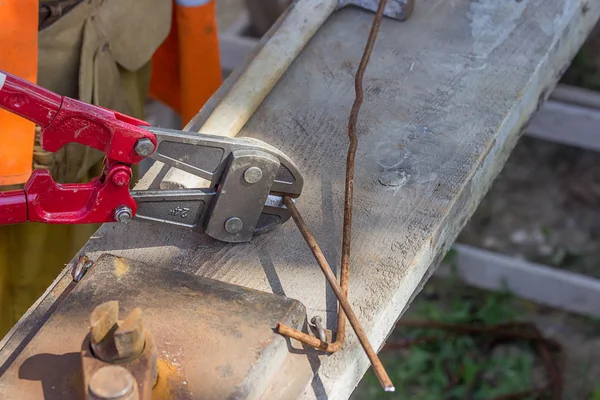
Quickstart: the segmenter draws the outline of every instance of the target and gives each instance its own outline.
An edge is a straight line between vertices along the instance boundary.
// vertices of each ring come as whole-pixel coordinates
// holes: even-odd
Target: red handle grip
[[[146,156],[135,153],[135,146],[140,139],[149,139],[156,149],[157,144],[155,135],[141,126],[148,126],[147,122],[104,108],[59,95],[18,77],[0,70],[0,107],[36,123],[41,126],[41,146],[46,150],[55,152],[68,143],[77,143],[103,151],[109,159],[131,165],[136,164]]]
[[[0,107],[4,109],[27,119],[42,127],[46,127],[51,123],[61,107],[62,101],[62,96],[34,84],[28,81],[8,73],[0,71]]]
[[[15,190],[17,191],[0,192],[0,225],[6,225],[24,222],[28,220],[26,192],[22,190]]]

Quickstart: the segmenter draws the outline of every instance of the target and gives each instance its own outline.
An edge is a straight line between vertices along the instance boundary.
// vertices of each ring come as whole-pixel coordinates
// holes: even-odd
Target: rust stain
[[[54,297],[55,299],[57,298],[63,293],[64,289],[63,287],[58,287],[58,285],[51,290],[50,295]]]
[[[158,373],[158,378],[152,392],[152,400],[169,400],[174,399],[187,398],[191,393],[189,392],[188,383],[180,373],[179,369],[175,366],[167,361],[159,358],[157,363]]]
[[[115,258],[114,261],[114,275],[118,278],[120,278],[128,273],[130,268],[128,264],[124,262],[119,258]]]

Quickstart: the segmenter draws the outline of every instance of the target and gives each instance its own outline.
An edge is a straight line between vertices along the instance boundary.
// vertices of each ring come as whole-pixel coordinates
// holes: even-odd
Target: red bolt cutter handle
[[[131,169],[123,164],[116,164],[107,168],[107,173],[86,184],[58,184],[53,181],[48,171],[37,170],[33,172],[24,189],[6,192],[0,192],[0,225],[13,224],[24,222],[39,222],[57,224],[74,224],[115,222],[115,210],[121,207],[127,207],[134,216],[137,209],[136,201],[130,196],[128,184],[130,180]]]
[[[0,107],[36,123],[41,129],[41,147],[49,151],[57,151],[66,144],[74,142],[103,151],[106,155],[103,175],[85,184],[58,184],[53,181],[48,171],[34,171],[23,190],[0,193],[0,224],[10,224],[28,221],[65,224],[110,222],[115,220],[115,210],[125,207],[135,216],[136,204],[129,192],[129,183],[131,176],[131,166],[146,157],[135,152],[135,145],[141,139],[149,139],[156,149],[156,138],[154,134],[143,128],[147,123],[120,113],[59,95],[15,76],[0,70]]]
[[[150,125],[145,122],[111,110],[95,106],[54,93],[20,78],[0,70],[0,107],[25,118],[39,125],[41,129],[41,147],[54,153],[68,143],[79,143],[103,151],[109,159],[129,164],[135,164],[141,161],[144,157],[137,154],[134,149],[136,142],[142,138],[147,138],[156,146],[156,139],[154,134],[140,127]]]
[[[27,199],[24,190],[14,190],[16,191],[0,192],[0,225],[12,224],[24,222],[28,221],[27,204]]]

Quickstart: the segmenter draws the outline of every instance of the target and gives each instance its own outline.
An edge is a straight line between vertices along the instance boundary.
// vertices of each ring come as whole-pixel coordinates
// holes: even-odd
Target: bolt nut
[[[129,207],[125,206],[121,206],[117,208],[116,208],[114,212],[114,217],[115,221],[123,223],[125,223],[131,220],[132,216],[132,211]]]
[[[227,219],[225,223],[225,230],[229,233],[235,234],[241,231],[243,227],[243,223],[241,219],[237,217],[230,217],[232,218]]]
[[[119,326],[113,334],[115,347],[116,348],[119,359],[127,359],[134,358],[140,355],[143,351],[145,342],[143,322],[142,321],[142,310],[139,308],[134,308],[123,322],[118,324]]]
[[[135,400],[139,399],[136,380],[129,370],[121,366],[104,366],[96,371],[92,376],[88,384],[88,391],[91,399],[96,400]]]
[[[121,187],[128,185],[130,180],[130,175],[125,171],[116,171],[112,176],[112,181],[116,186]]]
[[[146,138],[140,138],[136,143],[134,149],[136,153],[140,156],[144,156],[144,157],[148,156],[154,152],[154,145],[150,139]]]
[[[94,308],[90,316],[90,340],[93,353],[95,357],[106,362],[112,362],[136,359],[143,351],[145,343],[145,332],[142,320],[142,310],[138,308],[133,309],[123,321],[119,321],[119,306],[118,301],[108,301]]]
[[[258,167],[249,167],[244,173],[244,179],[247,183],[252,184],[256,183],[260,181],[262,177],[262,170]]]

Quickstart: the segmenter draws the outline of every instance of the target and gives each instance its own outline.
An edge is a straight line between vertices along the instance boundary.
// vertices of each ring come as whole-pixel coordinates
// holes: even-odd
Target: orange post
[[[33,83],[37,83],[38,43],[38,0],[6,0],[0,2],[0,69],[21,77]],[[24,183],[31,174],[34,142],[35,138],[35,125],[31,122],[4,110],[0,109],[0,186]],[[3,82],[3,78],[0,74],[0,87]]]
[[[150,96],[168,105],[180,114],[184,124],[190,121],[218,88],[222,81],[214,0],[175,0],[172,27],[169,35],[154,55],[152,63],[152,76],[150,90]]]

